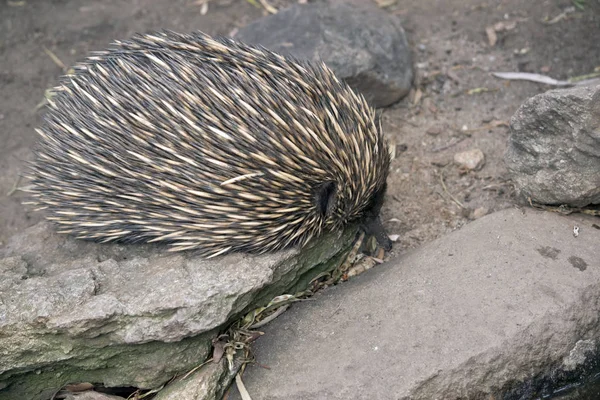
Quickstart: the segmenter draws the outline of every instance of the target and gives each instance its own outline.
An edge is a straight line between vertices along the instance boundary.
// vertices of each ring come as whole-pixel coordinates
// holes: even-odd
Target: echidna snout
[[[210,257],[235,251],[261,253],[302,245],[327,230],[338,229],[354,221],[362,221],[366,231],[374,232],[384,247],[391,245],[378,220],[390,161],[388,149],[372,107],[322,63],[309,63],[225,38],[214,38],[199,32],[184,34],[167,31],[134,36],[129,40],[114,42],[109,49],[91,54],[87,59],[76,65],[54,90],[43,125],[37,130],[40,136],[30,174],[33,200],[61,232],[82,239],[104,242],[156,242],[168,244],[171,251],[194,249]]]
[[[373,196],[372,203],[364,210],[364,214],[362,218],[362,222],[361,226],[367,235],[371,235],[375,237],[378,243],[384,250],[388,251],[392,249],[392,241],[387,234],[383,226],[381,219],[381,208],[383,204],[387,185],[386,184]]]

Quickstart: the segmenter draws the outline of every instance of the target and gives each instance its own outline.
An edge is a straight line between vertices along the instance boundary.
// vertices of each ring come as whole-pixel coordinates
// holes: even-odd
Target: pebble
[[[485,161],[485,157],[483,152],[480,149],[477,148],[454,154],[454,161],[460,166],[469,170],[478,170],[482,168]]]
[[[472,216],[473,214],[473,219],[478,219],[488,214],[488,209],[484,207],[479,207],[474,210]]]
[[[426,133],[430,135],[435,136],[439,135],[441,132],[442,131],[440,127],[436,126],[431,126],[433,127],[428,128],[426,132]]]

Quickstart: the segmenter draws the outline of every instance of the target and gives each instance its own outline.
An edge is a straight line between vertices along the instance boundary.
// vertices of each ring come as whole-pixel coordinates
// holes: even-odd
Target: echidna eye
[[[324,217],[331,215],[334,210],[335,206],[336,198],[337,194],[335,182],[328,182],[323,184],[318,187],[315,196],[315,201],[318,212]]]

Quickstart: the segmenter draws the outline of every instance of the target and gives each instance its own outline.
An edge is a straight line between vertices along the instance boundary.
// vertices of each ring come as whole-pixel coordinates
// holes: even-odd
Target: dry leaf
[[[214,363],[218,363],[222,358],[224,354],[225,348],[225,344],[223,341],[217,340],[213,342],[213,354],[212,358]]]

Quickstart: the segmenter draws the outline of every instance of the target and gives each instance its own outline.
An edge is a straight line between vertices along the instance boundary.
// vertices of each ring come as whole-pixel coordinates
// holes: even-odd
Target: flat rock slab
[[[225,327],[246,312],[266,304],[277,295],[304,290],[309,281],[330,264],[337,266],[344,250],[348,248],[356,230],[351,229],[340,235],[332,233],[319,238],[302,251],[295,249],[262,256],[235,254],[206,260],[191,253],[168,253],[159,246],[98,245],[90,242],[79,241],[57,234],[47,223],[41,223],[12,238],[0,252],[0,400],[25,399],[48,399],[64,384],[82,382],[101,383],[108,387],[121,386],[148,389],[160,386],[178,373],[191,370],[206,359],[212,347],[211,340]]]
[[[256,360],[261,366],[248,367],[243,379],[252,398],[264,400],[345,399],[491,399],[490,394],[501,393],[552,370],[573,370],[584,362],[588,350],[595,349],[600,333],[600,231],[598,218],[541,212],[531,209],[509,209],[482,218],[409,254],[379,266],[343,284],[325,291],[313,301],[296,305],[266,327],[266,334],[257,341],[255,349]],[[576,224],[580,229],[576,238],[572,231]],[[229,399],[240,399],[236,391]]]
[[[281,10],[276,14],[257,20],[240,29],[234,39],[253,44],[259,44],[271,50],[316,62],[324,62],[341,78],[357,91],[362,93],[374,107],[386,107],[400,100],[409,93],[413,78],[411,55],[405,33],[398,19],[367,2],[357,1],[355,5],[345,1],[333,1],[296,5]]]

